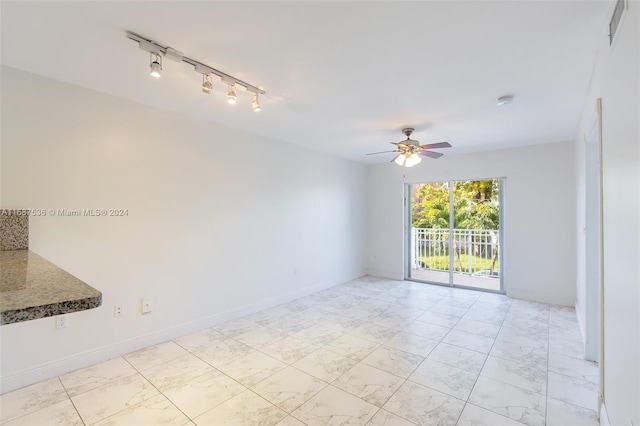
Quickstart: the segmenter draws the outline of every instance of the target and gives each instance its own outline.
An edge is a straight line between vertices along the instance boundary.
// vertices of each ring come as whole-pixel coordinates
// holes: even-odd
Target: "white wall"
[[[193,330],[279,303],[361,276],[366,270],[367,171],[363,165],[211,123],[199,121],[5,67],[2,71],[2,206],[6,208],[128,208],[128,217],[31,217],[30,248],[103,292],[103,307],[69,315],[69,328],[56,331],[52,317],[0,327],[2,391],[70,370]],[[139,305],[142,296],[154,298],[155,308],[152,314],[141,316]],[[113,318],[114,304],[125,304],[125,317]]]
[[[462,179],[506,177],[504,200],[504,267],[507,294],[512,297],[572,306],[575,296],[575,237],[574,174],[573,143],[558,143],[473,154],[441,157],[437,160],[424,159],[419,165],[408,169],[389,163],[370,167],[369,226],[370,241],[369,262],[369,274],[401,279],[404,273],[403,248],[403,184]]]
[[[631,419],[634,425],[640,425],[640,296],[640,83],[640,3],[630,0],[628,12],[624,17],[614,44],[610,48],[607,32],[603,32],[602,41],[575,145],[577,156],[584,159],[584,144],[582,136],[591,124],[596,98],[602,98],[603,200],[604,286],[604,400],[611,425],[629,425]],[[584,170],[578,167],[578,221],[584,221]],[[584,276],[578,276],[578,294],[586,293]],[[580,297],[577,301],[578,315],[584,318],[584,306]],[[584,261],[576,263],[578,271],[584,270]]]

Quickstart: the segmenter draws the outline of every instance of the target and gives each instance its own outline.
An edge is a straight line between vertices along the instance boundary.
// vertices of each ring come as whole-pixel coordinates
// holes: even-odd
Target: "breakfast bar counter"
[[[102,293],[28,249],[0,251],[0,325],[4,325],[95,308],[100,306],[102,302]]]

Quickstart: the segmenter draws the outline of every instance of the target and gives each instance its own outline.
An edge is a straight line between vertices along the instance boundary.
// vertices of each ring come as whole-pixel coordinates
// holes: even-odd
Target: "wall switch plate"
[[[153,302],[151,298],[143,298],[142,300],[141,311],[143,314],[152,312],[153,306]]]
[[[124,305],[115,305],[114,308],[114,317],[122,317],[124,314]]]
[[[68,317],[65,313],[64,315],[58,315],[56,318],[56,328],[58,329],[67,328],[68,324]]]

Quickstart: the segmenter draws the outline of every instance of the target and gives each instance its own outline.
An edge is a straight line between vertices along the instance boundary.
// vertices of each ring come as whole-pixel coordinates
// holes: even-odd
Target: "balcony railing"
[[[453,253],[453,272],[468,275],[498,278],[500,269],[500,249],[499,245],[500,237],[499,230],[463,229],[452,229],[451,249]],[[449,271],[450,255],[449,229],[418,228],[412,228],[411,255],[413,269],[427,269],[437,271]]]

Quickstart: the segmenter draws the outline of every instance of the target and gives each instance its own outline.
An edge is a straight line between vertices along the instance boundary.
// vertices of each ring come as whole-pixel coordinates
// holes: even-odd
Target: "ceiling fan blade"
[[[389,162],[395,162],[395,161],[400,155],[400,154],[396,156]]]
[[[452,147],[451,146],[451,144],[447,142],[441,142],[437,143],[421,145],[421,148],[426,149],[446,148]]]
[[[424,151],[419,152],[419,154],[425,156],[436,159],[444,155],[444,154],[432,151],[422,150]]]
[[[391,150],[389,151],[384,151],[371,153],[365,154],[368,155],[374,155],[384,153],[399,152],[399,150]]]

